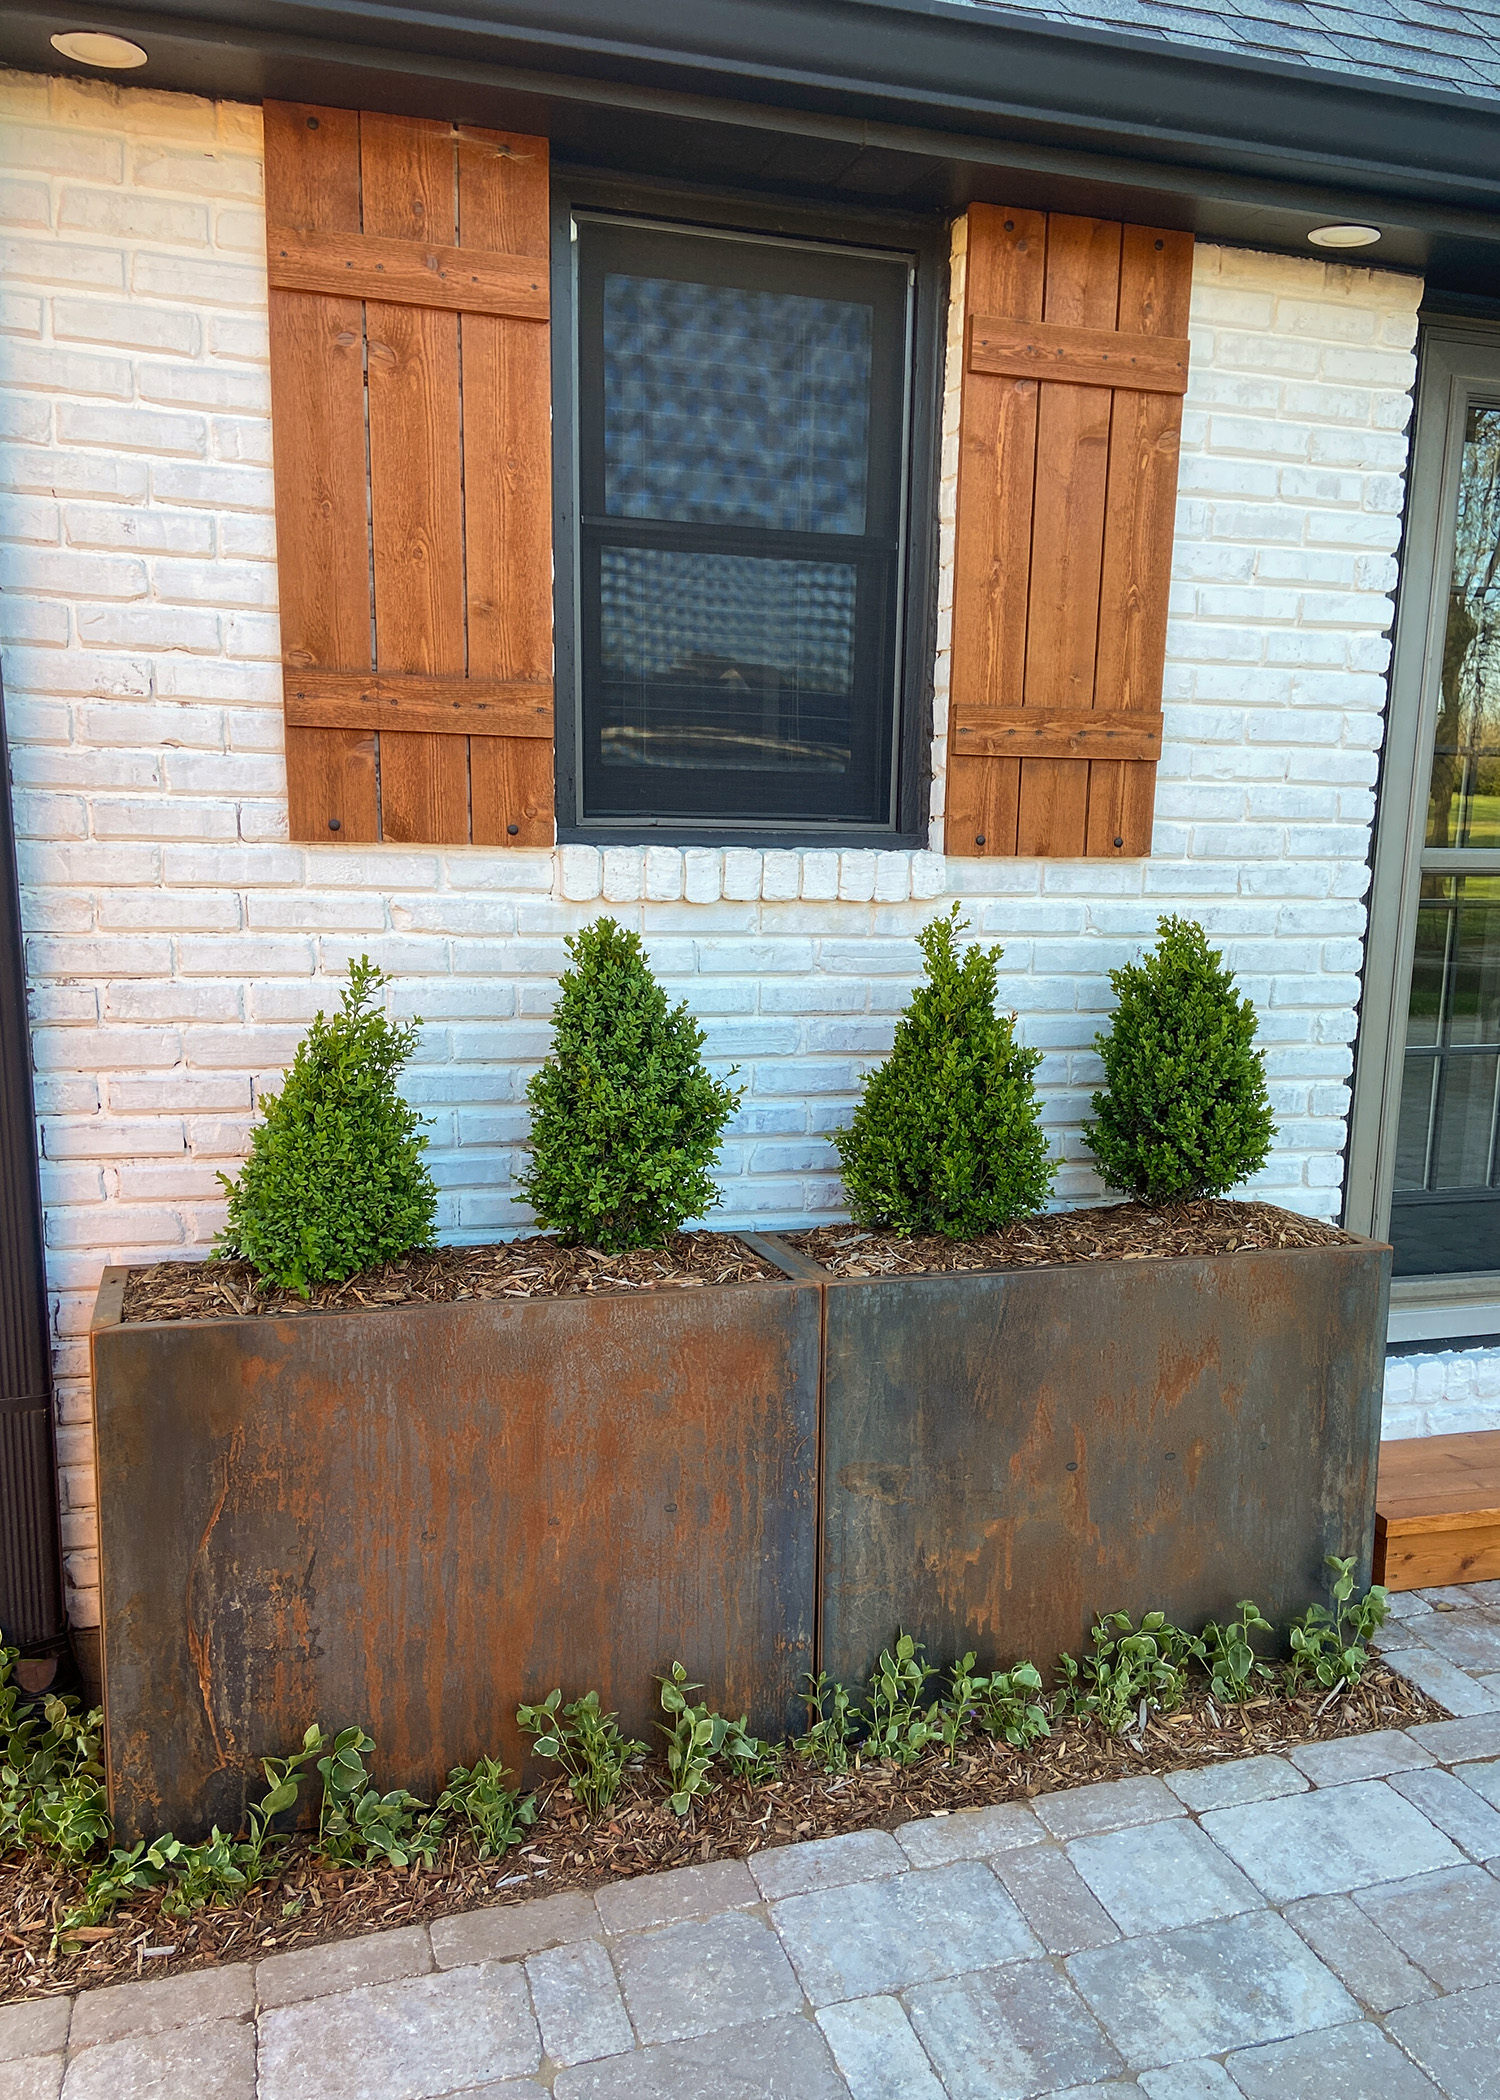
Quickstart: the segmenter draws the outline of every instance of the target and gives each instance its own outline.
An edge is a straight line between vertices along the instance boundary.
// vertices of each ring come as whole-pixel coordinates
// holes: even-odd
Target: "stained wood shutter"
[[[1150,851],[1155,765],[1161,746],[1161,702],[1193,242],[1186,233],[976,204],[969,211],[944,843],[948,853],[973,856],[1140,856]]]
[[[270,102],[264,104],[272,401],[290,828],[293,839],[538,846],[553,841],[551,540],[547,141],[433,121]]]

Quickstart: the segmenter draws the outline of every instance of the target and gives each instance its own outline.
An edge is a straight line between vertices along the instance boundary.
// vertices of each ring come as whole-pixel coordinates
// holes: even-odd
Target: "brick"
[[[264,2008],[320,1998],[359,1987],[427,1974],[434,1966],[425,1928],[409,1927],[336,1942],[302,1952],[267,1957],[255,1964],[254,1985],[257,2006]]]

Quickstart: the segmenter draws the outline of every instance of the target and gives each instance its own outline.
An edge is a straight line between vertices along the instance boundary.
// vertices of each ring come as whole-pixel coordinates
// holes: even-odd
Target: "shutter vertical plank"
[[[371,670],[369,572],[364,475],[363,316],[358,299],[270,292],[270,336],[275,402],[273,448],[283,661],[291,669]],[[355,113],[268,102],[264,111],[266,184],[277,222],[305,233],[347,233],[360,231],[359,120]],[[296,841],[372,841],[380,835],[374,740],[362,731],[286,728],[289,834]]]
[[[1102,597],[1112,616],[1100,626],[1097,685],[1109,704],[1123,709],[1155,709],[1160,701],[1175,520],[1181,404],[1171,396],[1120,390],[1115,397],[1103,554]],[[1145,335],[1186,336],[1189,316],[1192,242],[1190,234],[1127,226],[1123,243],[1119,312],[1119,328]],[[1088,854],[1138,856],[1150,851],[1155,780],[1153,765],[1094,761],[1089,768]]]
[[[1024,681],[1039,387],[1035,380],[977,373],[967,367],[968,326],[974,316],[998,312],[1034,322],[1042,319],[1046,254],[1046,214],[977,204],[970,208],[965,293],[966,322],[957,507],[950,709],[1017,706]],[[1007,758],[960,758],[950,744],[944,834],[946,851],[959,855],[1015,854],[1021,761]]]
[[[1040,390],[1027,651],[1022,706],[1079,710],[1093,705],[1113,393],[1109,388],[1043,381]],[[1053,214],[1048,221],[1044,319],[1061,325],[1113,329],[1117,324],[1122,228],[1114,223]],[[1021,854],[1082,855],[1086,842],[1088,774],[1076,760],[1022,760],[1017,845]]]
[[[464,402],[463,455],[469,669],[473,677],[548,679],[552,668],[550,346],[548,329],[526,320],[465,312],[461,319]],[[457,146],[459,245],[534,257],[545,267],[549,244],[548,160],[545,141],[465,128]],[[549,846],[553,838],[553,751],[549,740],[476,736],[470,739],[471,821],[474,844],[525,847]]]
[[[371,300],[366,303],[370,488],[377,667],[381,672],[464,673],[466,668],[458,315],[454,312]],[[366,113],[360,117],[363,229],[367,234],[452,244],[456,212],[453,132],[447,123]],[[469,839],[468,741],[463,737],[384,731],[380,748],[382,833],[386,840],[462,844]]]

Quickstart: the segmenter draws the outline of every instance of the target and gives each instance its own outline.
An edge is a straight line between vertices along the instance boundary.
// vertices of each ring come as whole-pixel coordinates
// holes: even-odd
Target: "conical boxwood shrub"
[[[1015,1042],[1013,1019],[995,1011],[997,948],[958,948],[965,925],[957,904],[918,934],[927,980],[914,994],[897,1026],[891,1057],[867,1078],[850,1126],[833,1134],[851,1207],[859,1223],[903,1235],[934,1233],[957,1239],[972,1237],[1042,1209],[1053,1177],[1032,1078],[1042,1055]]]
[[[589,1245],[611,1254],[661,1244],[690,1217],[701,1216],[720,1201],[711,1170],[717,1161],[722,1133],[739,1100],[739,1090],[714,1081],[700,1058],[704,1037],[684,1002],[672,1010],[646,962],[638,936],[604,916],[565,942],[572,962],[560,980],[552,1053],[527,1086],[533,1114],[530,1161],[520,1192],[564,1243]]]
[[[1157,947],[1140,961],[1110,973],[1118,1003],[1109,1030],[1094,1039],[1105,1066],[1106,1088],[1091,1097],[1096,1121],[1085,1127],[1084,1140],[1107,1184],[1148,1204],[1159,1205],[1225,1194],[1262,1167],[1276,1132],[1265,1081],[1263,1053],[1255,1049],[1256,1013],[1198,923],[1169,915],[1159,920]]]
[[[252,1130],[250,1151],[237,1183],[219,1175],[228,1193],[228,1221],[218,1251],[248,1259],[260,1277],[307,1296],[315,1283],[335,1282],[431,1243],[437,1198],[423,1155],[422,1117],[397,1093],[396,1080],[416,1041],[419,1019],[398,1027],[372,1006],[389,979],[364,956],[352,967],[339,1012],[330,1020],[320,1011],[300,1044],[280,1093],[262,1097],[262,1121]]]

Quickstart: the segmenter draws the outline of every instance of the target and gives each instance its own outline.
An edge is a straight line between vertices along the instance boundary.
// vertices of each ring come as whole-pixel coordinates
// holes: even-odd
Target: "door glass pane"
[[[1392,1227],[1397,1274],[1439,1273],[1500,1267],[1500,875],[1451,876],[1427,873],[1422,880],[1402,1089]]]
[[[1441,690],[1426,827],[1426,845],[1436,848],[1500,849],[1500,407],[1477,405],[1469,410],[1462,461],[1453,570],[1450,584],[1441,673]]]

